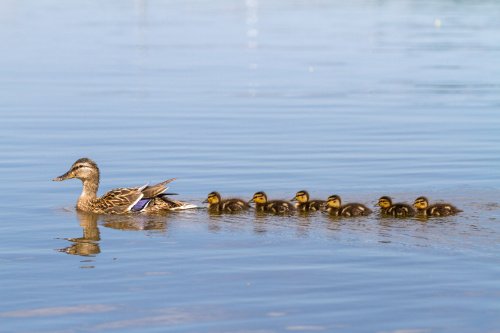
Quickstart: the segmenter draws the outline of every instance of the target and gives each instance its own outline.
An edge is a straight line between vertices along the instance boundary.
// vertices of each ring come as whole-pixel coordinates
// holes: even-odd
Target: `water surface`
[[[497,332],[499,327],[500,159],[500,5],[494,1],[224,1],[120,1],[73,3],[48,0],[0,3],[0,39],[3,51],[0,60],[0,186],[0,265],[0,322],[4,332],[267,332]],[[73,208],[81,186],[78,181],[50,182],[80,157],[96,159],[102,171],[101,193],[116,187],[137,186],[177,176],[171,187],[183,199],[200,204],[210,190],[247,198],[260,189],[277,198],[290,198],[298,190],[307,189],[318,199],[337,192],[347,201],[360,201],[372,206],[379,196],[388,194],[399,200],[410,201],[424,193],[433,200],[449,200],[464,210],[460,216],[423,221],[382,219],[375,215],[365,219],[333,220],[325,216],[257,217],[252,212],[233,216],[209,216],[204,209],[158,216],[95,216],[77,213]]]

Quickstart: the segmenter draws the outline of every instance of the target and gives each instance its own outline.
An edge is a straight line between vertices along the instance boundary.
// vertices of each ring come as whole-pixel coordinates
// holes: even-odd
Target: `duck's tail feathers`
[[[166,209],[171,210],[184,210],[188,209],[197,208],[197,206],[193,204],[186,202],[171,199],[165,194],[159,196],[167,206],[168,208]]]
[[[152,198],[157,196],[164,192],[168,189],[167,184],[175,180],[177,178],[171,178],[155,185],[150,186],[146,186],[143,190],[142,188],[142,193],[144,194],[144,198]]]
[[[182,202],[179,202],[182,204],[179,206],[171,208],[171,210],[184,210],[198,208],[198,206],[194,204]]]

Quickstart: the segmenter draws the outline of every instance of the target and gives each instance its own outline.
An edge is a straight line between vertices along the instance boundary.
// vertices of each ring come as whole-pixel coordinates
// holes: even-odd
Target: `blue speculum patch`
[[[140,211],[145,208],[145,206],[149,203],[151,199],[149,198],[145,198],[147,199],[142,199],[140,200],[132,207],[131,211],[137,212]]]

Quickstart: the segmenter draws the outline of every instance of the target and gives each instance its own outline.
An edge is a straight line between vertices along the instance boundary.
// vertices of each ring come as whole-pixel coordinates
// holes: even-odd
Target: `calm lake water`
[[[0,332],[319,332],[500,332],[500,15],[500,3],[496,1],[176,1],[5,1],[0,2],[0,185]],[[333,220],[320,214],[291,217],[256,217],[253,212],[229,216],[210,216],[202,209],[159,216],[95,216],[76,213],[74,206],[81,189],[80,181],[50,182],[81,156],[96,159],[102,171],[101,193],[116,187],[137,186],[177,176],[170,190],[180,194],[178,198],[200,204],[210,190],[249,199],[255,191],[264,190],[273,198],[291,198],[297,190],[308,189],[318,199],[337,192],[345,199],[373,205],[381,194],[408,201],[424,194],[435,200],[449,200],[464,210],[459,216],[425,221],[382,219],[375,215],[364,219]]]

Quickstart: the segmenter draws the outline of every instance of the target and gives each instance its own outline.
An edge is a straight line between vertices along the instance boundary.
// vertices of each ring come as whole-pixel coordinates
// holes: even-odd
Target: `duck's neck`
[[[92,203],[97,199],[97,193],[99,185],[99,179],[82,179],[83,189],[77,203],[77,208],[86,211],[90,210]]]

